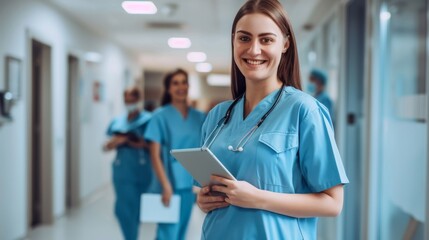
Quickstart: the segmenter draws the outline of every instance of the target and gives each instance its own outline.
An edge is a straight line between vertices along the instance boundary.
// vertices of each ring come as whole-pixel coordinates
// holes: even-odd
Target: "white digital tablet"
[[[236,180],[234,176],[232,175],[209,149],[205,148],[192,148],[188,149],[175,149],[171,150],[171,153],[180,163],[193,177],[202,187],[209,185],[214,185],[219,184],[210,180],[211,175],[215,175],[219,176],[233,180]]]

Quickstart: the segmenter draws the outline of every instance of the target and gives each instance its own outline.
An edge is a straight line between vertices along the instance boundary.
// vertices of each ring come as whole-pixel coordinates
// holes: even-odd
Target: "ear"
[[[286,53],[286,52],[290,45],[289,37],[286,38],[286,39],[282,53]]]

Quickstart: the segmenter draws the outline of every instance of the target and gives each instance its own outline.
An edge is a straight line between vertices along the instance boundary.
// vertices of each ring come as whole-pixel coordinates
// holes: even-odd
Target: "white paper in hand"
[[[170,200],[170,205],[167,207],[164,206],[161,200],[163,195],[157,194],[146,193],[141,195],[140,218],[140,222],[161,223],[178,223],[180,215],[180,196],[177,195],[173,195]]]

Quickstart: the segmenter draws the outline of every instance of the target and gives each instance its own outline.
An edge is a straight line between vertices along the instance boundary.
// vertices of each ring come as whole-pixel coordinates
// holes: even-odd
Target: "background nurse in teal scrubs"
[[[212,176],[212,180],[222,183],[218,186],[204,186],[199,192],[197,202],[200,208],[207,213],[203,226],[202,239],[253,239],[258,240],[263,239],[312,240],[317,238],[317,216],[335,216],[340,213],[343,205],[343,185],[348,182],[335,140],[330,115],[325,106],[309,95],[301,91],[301,83],[296,42],[289,19],[278,0],[249,0],[239,10],[234,20],[232,28],[232,89],[235,105],[231,109],[232,101],[221,103],[210,111],[203,126],[203,140],[212,151],[235,177],[237,181],[230,180],[220,177]],[[226,193],[226,196],[212,196],[211,191]],[[230,109],[230,115],[225,113]]]
[[[164,93],[162,101],[162,107],[155,112],[145,133],[145,138],[150,142],[150,150],[152,162],[157,178],[153,185],[160,185],[159,192],[162,192],[162,200],[164,205],[168,205],[173,193],[179,195],[181,199],[180,219],[178,224],[158,224],[157,235],[156,239],[161,240],[180,240],[185,239],[186,232],[190,217],[193,204],[195,201],[195,195],[192,191],[193,183],[193,179],[181,165],[170,154],[171,149],[189,148],[198,147],[201,139],[201,127],[205,118],[205,114],[196,110],[188,105],[187,99],[188,93],[188,74],[184,71],[179,69],[167,75],[164,81]]]
[[[143,135],[151,115],[146,112],[141,112],[138,104],[141,99],[141,92],[136,88],[131,88],[124,91],[124,99],[127,109],[127,113],[115,118],[110,124],[107,131],[107,135],[111,137],[104,147],[105,151],[116,149],[116,156],[112,165],[113,179],[113,183],[116,197],[115,208],[115,213],[120,225],[125,240],[136,240],[138,235],[140,204],[140,195],[147,191],[151,179],[152,173],[148,149],[148,145],[144,140]]]
[[[320,69],[312,69],[310,72],[308,89],[310,94],[311,94],[328,109],[328,110],[333,120],[334,110],[333,102],[328,93],[326,89],[327,85],[328,79],[326,72],[325,72]]]

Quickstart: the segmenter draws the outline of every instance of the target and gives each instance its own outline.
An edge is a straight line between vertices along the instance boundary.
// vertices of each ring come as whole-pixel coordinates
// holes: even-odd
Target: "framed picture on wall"
[[[17,58],[10,56],[6,56],[5,63],[5,86],[6,90],[12,93],[15,101],[19,100],[21,96],[21,60]]]

